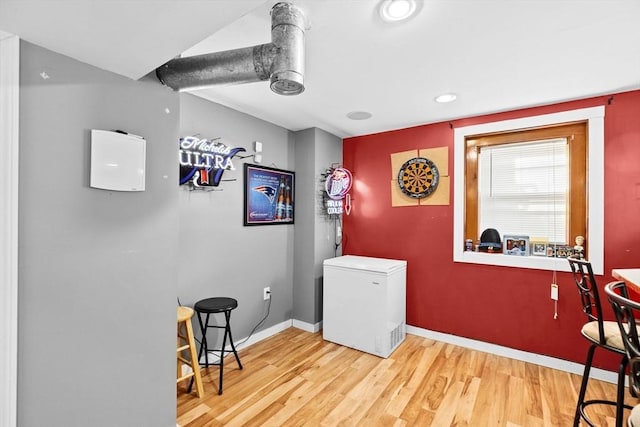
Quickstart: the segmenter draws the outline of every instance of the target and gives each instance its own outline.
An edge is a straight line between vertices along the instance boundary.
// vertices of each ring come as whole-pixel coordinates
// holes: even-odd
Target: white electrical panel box
[[[406,334],[406,260],[398,260],[348,255],[325,260],[323,264],[323,339],[386,358],[404,341]]]
[[[90,186],[95,188],[119,191],[145,191],[146,142],[142,137],[120,132],[100,130],[91,130],[91,157]]]

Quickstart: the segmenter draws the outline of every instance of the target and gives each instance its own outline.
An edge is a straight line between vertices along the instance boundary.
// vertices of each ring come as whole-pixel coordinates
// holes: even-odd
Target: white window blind
[[[478,177],[479,229],[496,228],[502,236],[507,234],[528,236],[532,239],[546,239],[550,242],[567,243],[568,217],[567,215],[569,176],[567,139],[554,139],[481,147],[478,159]]]

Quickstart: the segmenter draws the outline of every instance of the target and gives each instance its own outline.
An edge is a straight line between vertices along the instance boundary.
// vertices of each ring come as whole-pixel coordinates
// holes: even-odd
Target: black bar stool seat
[[[211,365],[217,365],[220,367],[219,374],[219,380],[218,395],[222,394],[223,390],[223,370],[225,353],[233,353],[240,369],[244,369],[242,365],[233,341],[230,324],[230,319],[231,313],[238,305],[237,299],[226,297],[213,297],[197,301],[194,306],[194,309],[197,314],[202,336],[201,344],[198,356],[199,361],[204,351],[205,362],[202,366],[207,367]],[[224,333],[221,348],[217,349],[209,349],[206,334],[208,328],[215,328],[224,329]],[[224,313],[225,317],[225,326],[209,324],[210,314]],[[209,358],[208,356],[210,352],[219,352],[219,361],[215,363],[209,363]],[[226,350],[227,339],[232,350]],[[205,318],[203,322],[203,315]]]

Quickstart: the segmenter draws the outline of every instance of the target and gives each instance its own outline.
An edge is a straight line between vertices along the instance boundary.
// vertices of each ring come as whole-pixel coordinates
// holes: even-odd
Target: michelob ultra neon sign
[[[240,147],[233,148],[221,142],[219,138],[213,140],[203,139],[192,136],[180,138],[179,144],[180,178],[180,185],[191,182],[195,187],[212,186],[218,186],[225,170],[236,170],[231,160],[236,154],[246,150]]]

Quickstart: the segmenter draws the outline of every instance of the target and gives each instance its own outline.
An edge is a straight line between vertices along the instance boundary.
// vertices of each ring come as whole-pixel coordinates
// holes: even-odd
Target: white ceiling
[[[215,87],[193,93],[292,130],[318,127],[341,137],[358,135],[629,90],[640,89],[640,0],[425,0],[418,15],[404,24],[383,23],[375,9],[381,0],[293,0],[307,17],[305,92],[298,96],[282,96],[272,93],[267,82]],[[270,9],[277,1],[253,0],[0,0],[0,29],[18,35],[25,40],[132,79],[139,79],[175,56],[214,52],[270,42]],[[450,104],[436,104],[433,97],[445,92],[457,92],[458,100]],[[356,122],[345,117],[350,111],[369,111],[373,118]]]

